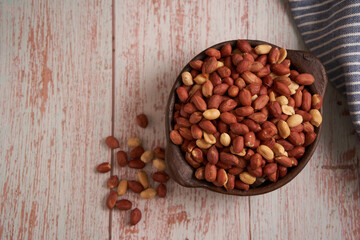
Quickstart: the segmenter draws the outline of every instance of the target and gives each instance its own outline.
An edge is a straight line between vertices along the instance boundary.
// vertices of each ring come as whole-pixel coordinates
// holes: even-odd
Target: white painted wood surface
[[[98,162],[107,160],[110,153],[104,146],[102,138],[111,133],[112,52],[111,1],[35,1],[1,1],[0,10],[0,139],[0,239],[100,239],[109,237],[109,213],[104,208],[104,188],[106,177],[95,173],[95,167]]]
[[[104,145],[103,138],[112,133],[120,140],[122,150],[127,150],[126,141],[129,136],[140,136],[144,141],[144,147],[151,148],[165,144],[164,112],[169,90],[178,73],[193,55],[218,42],[238,38],[261,39],[291,49],[305,49],[291,18],[286,1],[268,0],[217,1],[213,0],[185,1],[115,1],[114,5],[109,1],[59,1],[55,2],[35,0],[31,1],[0,1],[0,213],[0,239],[17,239],[360,239],[360,234],[359,143],[346,112],[345,99],[330,85],[327,90],[323,131],[318,148],[309,164],[294,180],[279,190],[262,196],[250,197],[225,196],[199,189],[185,189],[172,181],[167,182],[168,194],[166,199],[141,200],[138,195],[131,193],[126,195],[144,214],[138,226],[129,226],[129,212],[109,211],[105,208],[105,198],[108,193],[105,183],[110,174],[96,174],[94,169],[98,163],[111,160],[111,153]],[[128,168],[120,169],[116,164],[112,172],[121,178],[136,179],[136,171]],[[142,111],[149,116],[150,124],[144,131],[135,125],[135,116]],[[113,31],[115,52],[111,52]],[[153,173],[150,165],[145,169]]]

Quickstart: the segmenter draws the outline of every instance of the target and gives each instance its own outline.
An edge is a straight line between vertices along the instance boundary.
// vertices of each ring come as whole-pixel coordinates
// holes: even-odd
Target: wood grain
[[[290,15],[286,0],[223,1],[209,0],[188,1],[155,0],[113,1],[98,0],[58,1],[0,1],[0,160],[0,239],[359,239],[360,193],[359,179],[360,143],[353,131],[344,98],[330,85],[327,90],[323,131],[318,148],[306,168],[291,183],[276,191],[262,196],[244,197],[225,196],[204,190],[183,188],[171,180],[167,183],[168,195],[166,199],[141,200],[134,192],[123,196],[129,199],[144,213],[141,222],[135,226],[129,226],[129,212],[109,211],[104,207],[107,193],[105,183],[110,174],[99,174],[94,171],[97,164],[111,159],[111,152],[104,145],[104,138],[112,133],[120,140],[122,150],[129,150],[125,143],[129,137],[138,136],[143,139],[145,149],[165,145],[164,113],[166,101],[172,84],[182,67],[196,54],[209,46],[222,41],[241,38],[264,40],[287,48],[305,49]],[[112,172],[121,178],[136,179],[136,171],[128,168],[120,169],[116,163]],[[145,131],[134,124],[137,113],[146,113],[151,121]],[[149,163],[145,170],[153,174],[154,170]],[[114,31],[114,59],[112,49],[112,35]],[[150,184],[157,187],[151,179]]]
[[[110,158],[110,152],[102,144],[101,138],[111,133],[111,104],[112,68],[111,45],[111,2],[107,1],[0,1],[0,105],[0,190],[0,239],[100,239],[108,236],[109,212],[104,209],[104,198],[107,192],[105,185],[106,176],[94,173],[95,165]]]

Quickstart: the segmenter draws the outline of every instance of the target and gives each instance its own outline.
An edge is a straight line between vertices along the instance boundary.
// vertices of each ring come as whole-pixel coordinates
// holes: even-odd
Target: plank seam
[[[114,136],[114,129],[115,109],[115,0],[112,0],[111,8],[112,14],[112,22],[111,20],[112,28],[112,90],[111,105],[112,103],[111,110],[111,135]],[[114,211],[109,211],[109,240],[113,239],[112,238],[112,212]],[[114,150],[111,150],[111,166],[115,166],[114,165]],[[113,174],[113,167],[111,169],[111,177]]]

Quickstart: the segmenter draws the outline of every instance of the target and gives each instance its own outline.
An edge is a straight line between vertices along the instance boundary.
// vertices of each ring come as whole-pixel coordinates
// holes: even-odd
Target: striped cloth
[[[298,28],[309,50],[317,56],[322,62],[326,69],[329,79],[340,91],[346,95],[349,107],[350,114],[356,130],[360,135],[360,0],[289,0],[292,13]]]

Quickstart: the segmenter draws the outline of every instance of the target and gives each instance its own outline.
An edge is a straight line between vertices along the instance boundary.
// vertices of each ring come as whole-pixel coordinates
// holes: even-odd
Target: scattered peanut
[[[126,193],[128,184],[127,181],[128,180],[121,180],[119,184],[118,183],[117,194],[120,196],[124,195]]]
[[[128,139],[128,145],[131,147],[137,147],[141,145],[142,144],[142,140],[138,138],[135,137],[133,138]]]
[[[140,158],[144,163],[148,163],[149,162],[153,159],[155,154],[154,153],[152,150],[148,150],[146,151],[142,154]]]
[[[154,168],[155,168],[160,171],[164,171],[166,168],[165,161],[162,159],[157,158],[153,160],[153,164]]]
[[[147,173],[144,171],[140,171],[136,174],[138,175],[138,180],[140,183],[144,188],[145,189],[149,187],[149,182]]]
[[[156,191],[156,190],[152,188],[148,188],[144,190],[140,193],[141,198],[146,199],[150,199],[155,197],[157,192]]]

